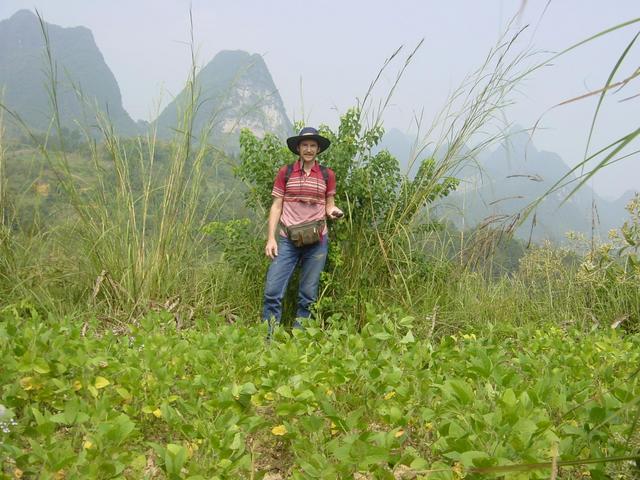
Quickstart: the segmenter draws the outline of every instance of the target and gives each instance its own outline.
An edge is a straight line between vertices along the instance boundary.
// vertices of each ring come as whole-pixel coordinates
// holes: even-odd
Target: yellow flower
[[[50,189],[50,185],[46,182],[45,181],[37,180],[35,186],[34,185],[35,192],[39,195],[47,197],[49,194]]]
[[[157,408],[152,412],[154,416],[158,418],[162,417],[162,413],[160,409],[158,408]]]
[[[75,380],[73,383],[73,387],[74,391],[77,391],[81,389],[82,388],[82,384],[79,380]]]
[[[89,450],[93,448],[94,448],[94,444],[89,440],[85,440],[82,445],[83,449]]]
[[[395,396],[396,394],[396,392],[395,391],[391,391],[384,395],[384,400],[389,400]]]
[[[394,435],[396,439],[397,438],[401,437],[405,433],[403,429],[399,429]]]
[[[452,468],[452,470],[454,474],[454,478],[459,479],[464,478],[465,474],[463,465],[461,463],[457,462]]]
[[[194,443],[187,443],[186,447],[187,451],[187,455],[190,460],[193,457],[194,453],[197,449],[198,448],[196,444]]]
[[[18,479],[22,478],[23,474],[23,472],[21,469],[17,468],[15,468],[13,473],[14,477],[14,478]]]
[[[326,391],[326,395],[329,396],[333,395],[334,391],[331,389],[327,389]]]
[[[35,388],[33,380],[33,377],[25,377],[19,380],[20,385],[25,391],[29,391],[34,389]],[[18,468],[17,471],[19,470]],[[19,478],[21,477],[16,477]]]
[[[279,436],[283,436],[287,434],[288,433],[287,428],[283,425],[279,425],[275,427],[273,427],[271,431],[273,435]]]

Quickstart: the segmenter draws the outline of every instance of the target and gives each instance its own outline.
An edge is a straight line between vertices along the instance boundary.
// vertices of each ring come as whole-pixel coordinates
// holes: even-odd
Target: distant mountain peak
[[[28,9],[21,9],[17,11],[10,17],[6,20],[13,22],[38,22],[38,18],[36,14],[32,11]]]
[[[241,50],[223,50],[201,69],[196,78],[196,84],[200,91],[202,106],[198,111],[194,122],[195,130],[200,132],[210,121],[213,125],[212,138],[216,140],[230,140],[234,145],[241,128],[249,128],[255,134],[260,136],[268,132],[284,137],[291,132],[291,123],[286,114],[283,103],[266,64],[262,56]],[[163,111],[157,119],[159,133],[163,136],[169,136],[176,124],[179,110],[184,107],[188,98],[184,90]],[[233,150],[235,146],[231,145],[228,149]]]
[[[39,23],[38,18],[35,12],[26,8],[22,8],[8,18],[4,19],[0,23],[5,22],[10,22],[16,24],[27,24],[31,23],[36,25]]]
[[[586,184],[567,199],[576,183],[570,183],[548,195],[549,190],[564,176],[568,182],[576,178],[570,168],[557,153],[537,150],[527,134],[516,134],[516,142],[511,136],[496,149],[482,156],[480,163],[482,175],[470,176],[463,179],[463,186],[446,199],[453,206],[454,218],[460,222],[461,218],[457,212],[464,211],[466,225],[477,225],[490,216],[514,215],[537,199],[543,198],[536,211],[536,228],[530,230],[531,222],[516,231],[519,236],[537,241],[547,238],[557,241],[563,241],[566,232],[573,231],[591,234],[593,227],[594,203],[597,208],[599,220],[596,228],[604,235],[609,229],[620,225],[624,219],[623,201],[610,202],[602,198]]]
[[[85,27],[65,28],[57,25],[45,23],[49,45],[54,58],[58,106],[62,125],[71,129],[78,128],[78,124],[84,127],[90,127],[96,124],[97,110],[103,113],[107,112],[116,131],[123,134],[133,134],[137,132],[136,125],[123,108],[120,90],[114,75],[106,64],[90,30]],[[48,130],[53,112],[48,91],[52,85],[45,54],[45,42],[38,17],[32,11],[24,9],[18,11],[9,18],[0,22],[0,88],[4,88],[3,104],[19,115],[32,130]]]
[[[260,59],[262,62],[262,56],[255,54],[250,54],[249,52],[239,49],[232,50],[231,48],[227,50],[222,50],[216,54],[212,60],[223,61],[233,61],[246,62],[247,59],[252,58]]]

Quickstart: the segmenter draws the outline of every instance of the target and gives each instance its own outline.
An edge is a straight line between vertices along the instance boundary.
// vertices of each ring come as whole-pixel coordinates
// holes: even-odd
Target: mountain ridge
[[[222,50],[196,74],[196,88],[200,93],[201,105],[194,118],[194,131],[200,132],[207,127],[210,118],[212,122],[211,138],[219,140],[223,138],[235,145],[241,128],[249,128],[257,135],[262,136],[268,131],[282,137],[287,136],[291,131],[292,125],[286,114],[282,100],[262,56],[241,50]],[[189,92],[185,89],[177,95],[175,99],[166,106],[155,121],[160,137],[169,137],[175,125],[179,122],[180,110],[187,105]]]
[[[22,9],[7,19],[0,21],[0,85],[4,90],[3,102],[7,108],[17,113],[31,129],[46,131],[52,123],[53,111],[51,90],[55,85],[58,110],[62,126],[72,129],[76,128],[82,120],[94,129],[102,112],[107,112],[110,120],[118,133],[129,135],[137,133],[138,127],[123,107],[121,94],[116,78],[106,63],[96,43],[91,30],[83,26],[65,27],[43,22],[30,10]],[[53,70],[46,74],[49,67],[46,57],[47,42],[53,57]]]
[[[90,29],[83,26],[64,27],[44,22],[30,10],[21,9],[8,18],[0,21],[0,88],[5,92],[1,101],[7,109],[17,114],[33,132],[46,132],[54,125],[51,86],[56,85],[57,103],[61,126],[70,130],[85,128],[94,136],[99,136],[98,126],[106,116],[117,134],[131,137],[145,132],[150,123],[142,121],[134,122],[124,107],[118,82],[106,63]],[[239,50],[223,50],[213,57],[196,75],[196,90],[200,92],[198,107],[193,119],[194,134],[198,135],[211,120],[214,128],[209,139],[221,143],[226,151],[237,151],[240,128],[249,128],[259,136],[269,131],[283,138],[291,133],[292,125],[286,113],[282,100],[262,56]],[[168,139],[177,128],[179,111],[186,105],[187,90],[185,87],[150,124],[158,126],[159,137]],[[47,77],[46,45],[53,55],[54,72]],[[10,124],[9,133],[20,135],[21,126],[19,121]]]
[[[557,153],[536,148],[535,144],[524,130],[514,127],[505,140],[493,150],[481,153],[476,160],[479,166],[465,166],[458,174],[462,184],[437,206],[436,212],[459,227],[466,226],[477,226],[489,218],[499,218],[516,214],[548,191],[559,179],[568,174],[567,180],[575,179],[575,174],[569,173],[571,169]],[[594,224],[598,235],[605,239],[608,230],[620,227],[627,218],[626,205],[636,192],[629,190],[613,201],[605,199],[588,185],[584,186],[570,198],[565,199],[575,183],[551,193],[542,201],[535,213],[535,227],[531,229],[533,217],[515,233],[521,238],[536,241],[548,239],[558,242],[564,241],[566,232],[573,231],[591,235]],[[411,152],[415,143],[415,138],[401,132],[393,128],[390,142],[383,136],[380,147],[388,149],[398,160],[405,171],[410,159],[401,156],[407,152]],[[433,153],[425,152],[419,158],[428,158]]]

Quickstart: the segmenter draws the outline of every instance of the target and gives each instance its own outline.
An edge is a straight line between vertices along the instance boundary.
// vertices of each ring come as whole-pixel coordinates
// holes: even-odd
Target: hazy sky
[[[362,97],[386,58],[402,44],[406,55],[423,37],[425,41],[406,71],[385,115],[385,127],[409,131],[415,114],[423,110],[427,120],[444,106],[448,93],[460,83],[464,75],[478,67],[511,18],[522,10],[516,24],[529,26],[520,44],[541,51],[559,51],[578,41],[614,25],[640,17],[640,0],[550,0],[463,0],[335,1],[316,2],[247,0],[228,1],[206,0],[0,0],[0,20],[8,17],[20,8],[38,9],[47,22],[65,26],[83,25],[91,29],[106,61],[119,82],[125,107],[134,119],[150,119],[182,88],[190,66],[189,39],[189,6],[192,10],[199,64],[204,65],[220,50],[237,49],[262,54],[284,101],[290,119],[304,118],[311,125],[322,123],[337,127],[338,115]],[[601,87],[622,52],[640,28],[640,23],[600,39],[557,60],[553,65],[537,72],[520,86],[515,105],[506,112],[508,120],[530,128],[552,105]],[[583,157],[589,126],[596,102],[595,98],[550,111],[542,117],[542,128],[533,139],[536,148],[558,152],[571,166]],[[594,150],[638,127],[640,116],[640,97],[622,103],[618,100],[640,93],[640,77],[607,101],[594,138]],[[611,196],[630,188],[640,190],[640,157],[636,155],[599,175],[593,186],[600,192]],[[630,75],[640,64],[640,44],[631,51],[617,79]],[[377,93],[381,96],[389,87],[404,59],[403,55],[386,71]]]

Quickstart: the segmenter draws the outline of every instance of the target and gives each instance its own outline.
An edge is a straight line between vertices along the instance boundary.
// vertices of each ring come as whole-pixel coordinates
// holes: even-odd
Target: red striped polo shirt
[[[305,174],[299,160],[295,162],[286,186],[285,181],[287,165],[280,168],[276,177],[272,191],[272,197],[283,198],[283,208],[280,221],[285,227],[324,219],[326,215],[326,197],[336,195],[336,183],[335,174],[331,169],[327,169],[328,181],[326,185],[321,170],[317,160],[313,165],[309,174]]]

